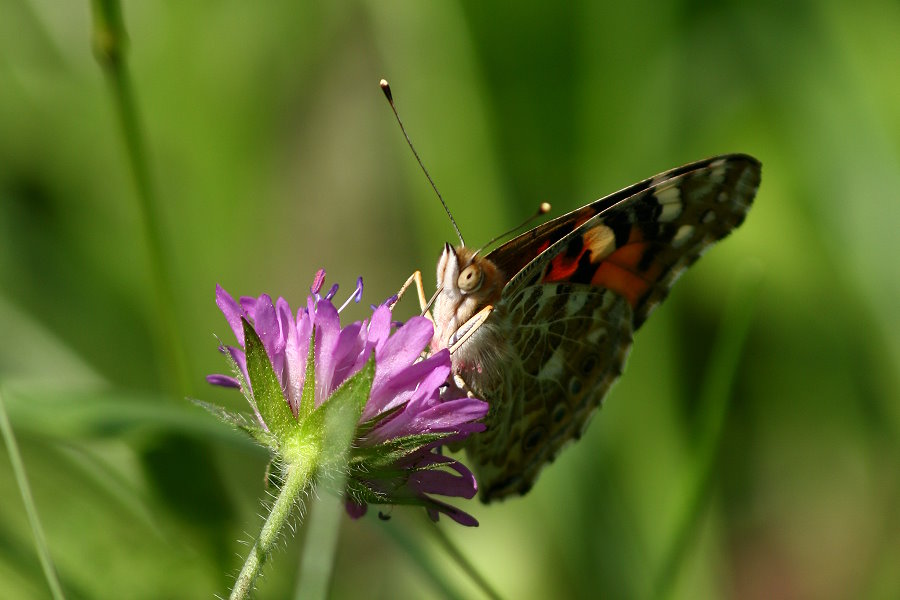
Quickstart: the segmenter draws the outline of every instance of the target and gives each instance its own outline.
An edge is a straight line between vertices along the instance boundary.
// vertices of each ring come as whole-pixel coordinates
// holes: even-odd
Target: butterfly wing
[[[644,321],[652,308],[662,300],[676,278],[707,249],[742,223],[759,186],[761,165],[755,158],[741,154],[731,154],[698,161],[657,175],[544,224],[508,242],[487,256],[510,278],[503,295],[510,298],[518,288],[527,285],[565,281],[605,286],[629,298],[635,311],[636,328]]]
[[[486,257],[506,273],[516,273],[505,287],[497,310],[498,327],[509,333],[505,376],[485,383],[479,391],[491,404],[487,431],[473,438],[467,449],[477,471],[484,501],[527,491],[545,463],[553,458],[566,442],[578,436],[621,371],[631,343],[632,334],[663,299],[678,276],[707,249],[742,222],[760,183],[760,163],[747,155],[725,155],[686,165],[639,183],[547,223],[506,243]]]
[[[565,443],[580,436],[600,401],[622,371],[632,340],[632,308],[623,297],[600,287],[583,284],[558,283],[523,286],[511,297],[504,321],[511,333],[507,340],[514,351],[508,353],[502,377],[492,378],[478,393],[490,402],[487,429],[467,441],[467,451],[477,475],[482,500],[486,502],[515,493],[523,494],[528,491],[543,465],[552,460]]]

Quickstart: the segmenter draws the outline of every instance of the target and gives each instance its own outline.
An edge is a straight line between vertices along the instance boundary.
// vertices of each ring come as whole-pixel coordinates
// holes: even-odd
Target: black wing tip
[[[729,162],[746,162],[753,166],[760,171],[762,162],[754,156],[744,153],[731,153],[712,157],[706,160],[710,162],[723,159]]]

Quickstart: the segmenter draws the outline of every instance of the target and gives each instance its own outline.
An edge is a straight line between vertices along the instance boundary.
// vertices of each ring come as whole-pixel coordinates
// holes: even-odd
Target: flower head
[[[211,384],[240,388],[253,408],[258,426],[245,427],[286,462],[294,460],[286,450],[311,428],[302,426],[314,413],[323,411],[336,391],[359,377],[374,354],[374,375],[363,391],[368,395],[360,405],[347,461],[347,512],[354,517],[362,516],[368,504],[414,504],[424,506],[435,520],[440,512],[465,525],[478,525],[473,517],[431,496],[436,495],[472,498],[478,489],[473,475],[461,462],[438,453],[441,445],[458,441],[485,428],[479,421],[487,412],[487,403],[464,395],[446,398],[441,395],[450,372],[450,357],[447,349],[421,358],[433,335],[433,324],[425,317],[414,317],[401,326],[393,322],[388,303],[375,307],[369,319],[341,327],[339,313],[351,299],[359,301],[362,291],[361,277],[353,295],[339,310],[332,302],[338,286],[321,295],[325,271],[318,271],[305,306],[293,312],[284,298],[274,301],[267,295],[234,299],[219,285],[216,290],[216,300],[240,345],[221,348],[232,358],[236,376],[210,375],[207,379]],[[258,338],[272,370],[254,371],[253,342],[246,337]],[[276,419],[278,408],[261,404],[270,387],[278,398],[285,417]],[[271,385],[266,388],[264,373],[270,373]]]

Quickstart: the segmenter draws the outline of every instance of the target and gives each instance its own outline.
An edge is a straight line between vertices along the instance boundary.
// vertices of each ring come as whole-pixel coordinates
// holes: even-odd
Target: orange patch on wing
[[[643,233],[640,228],[636,226],[632,226],[630,231],[628,240],[625,244],[631,244],[644,241],[644,237]]]
[[[626,244],[612,253],[604,260],[617,264],[616,265],[636,273],[638,270],[638,265],[643,257],[649,245],[645,243]]]
[[[595,285],[602,286],[624,297],[635,308],[641,298],[646,294],[650,287],[650,283],[627,268],[607,259],[601,263],[592,278],[591,283]]]

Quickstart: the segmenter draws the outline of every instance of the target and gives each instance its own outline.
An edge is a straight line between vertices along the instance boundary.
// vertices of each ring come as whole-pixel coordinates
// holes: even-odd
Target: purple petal
[[[236,378],[218,374],[212,374],[207,376],[206,377],[206,381],[213,385],[232,388],[240,388],[239,382]]]
[[[389,377],[382,374],[379,378],[379,369],[383,368],[381,363],[376,362],[375,371],[375,380],[372,384],[372,390],[369,396],[369,401],[363,413],[363,420],[367,420],[382,412],[387,411],[409,400],[414,396],[427,395],[435,395],[439,386],[446,381],[450,373],[450,352],[440,352],[411,365]]]
[[[388,339],[391,331],[391,312],[387,307],[381,306],[374,311],[369,324],[368,331],[368,341],[375,350],[377,355],[383,351],[384,346]]]
[[[441,469],[425,469],[415,472],[409,479],[410,487],[422,494],[436,494],[471,499],[477,491],[477,482],[472,472],[461,463],[453,458],[436,454],[428,454],[420,464],[422,466],[439,464],[453,469],[457,474]]]
[[[255,310],[256,304],[258,299],[256,297],[246,296],[240,296],[239,301],[240,305],[245,312],[251,317],[251,319],[255,320]]]
[[[465,423],[483,418],[488,412],[488,403],[472,398],[461,399],[442,402],[419,413],[418,417],[423,423],[428,423],[432,431],[451,431]]]
[[[360,337],[364,342],[360,352],[350,370],[351,373],[357,373],[371,357],[373,350],[378,354],[379,350],[383,347],[390,334],[390,311],[386,310],[375,310],[370,321],[364,321],[360,333]]]
[[[345,505],[346,511],[350,517],[355,520],[360,518],[366,514],[368,508],[366,504],[358,504],[350,500],[346,500]]]
[[[406,325],[390,336],[380,349],[376,345],[376,355],[377,365],[375,379],[373,383],[373,394],[404,369],[413,363],[420,355],[433,336],[433,325],[429,320],[423,317],[414,317],[408,321]]]
[[[284,336],[284,377],[283,381],[287,400],[295,416],[297,415],[305,377],[305,368],[307,353],[301,345],[296,325],[290,307],[285,299],[279,297],[276,303],[276,309],[281,330]]]
[[[245,313],[237,302],[225,291],[223,287],[218,284],[216,286],[216,303],[222,312],[241,346],[245,344],[244,340],[243,327],[241,321],[241,316],[245,316]]]
[[[339,336],[334,352],[335,367],[332,378],[332,389],[336,388],[346,379],[361,368],[356,366],[366,345],[365,332],[360,322],[356,322],[342,329]]]
[[[382,349],[384,356],[381,360],[388,364],[396,364],[401,368],[413,362],[421,353],[424,348],[430,343],[433,336],[433,324],[426,317],[413,317],[400,329],[389,338]]]
[[[263,294],[256,300],[254,312],[254,328],[265,348],[279,381],[283,382],[284,347],[285,343],[275,308],[269,295]]]
[[[319,406],[330,394],[333,389],[333,376],[336,365],[334,353],[337,345],[340,331],[339,316],[336,309],[329,301],[322,300],[316,303],[314,322],[316,331],[315,367],[316,383],[315,405]]]
[[[437,500],[429,499],[429,503],[428,514],[433,521],[438,521],[438,511],[445,514],[458,523],[465,526],[474,527],[478,527],[478,522],[474,517],[455,507]]]
[[[238,366],[242,373],[245,381],[250,385],[249,378],[247,370],[245,353],[239,348],[232,346],[228,346],[226,349],[231,357]]]
[[[451,365],[449,349],[443,349],[416,365],[434,363],[433,372],[423,378],[410,399],[407,409],[416,412],[440,402],[440,389],[447,381],[450,374]]]
[[[391,439],[424,433],[443,433],[460,431],[466,429],[464,437],[473,432],[482,430],[484,425],[480,423],[471,423],[484,417],[488,409],[487,403],[476,399],[466,398],[457,400],[442,402],[436,405],[417,411],[415,407],[406,406],[403,411],[394,418],[378,425],[366,438],[367,443],[377,444]],[[450,440],[442,440],[438,445],[449,443]]]

